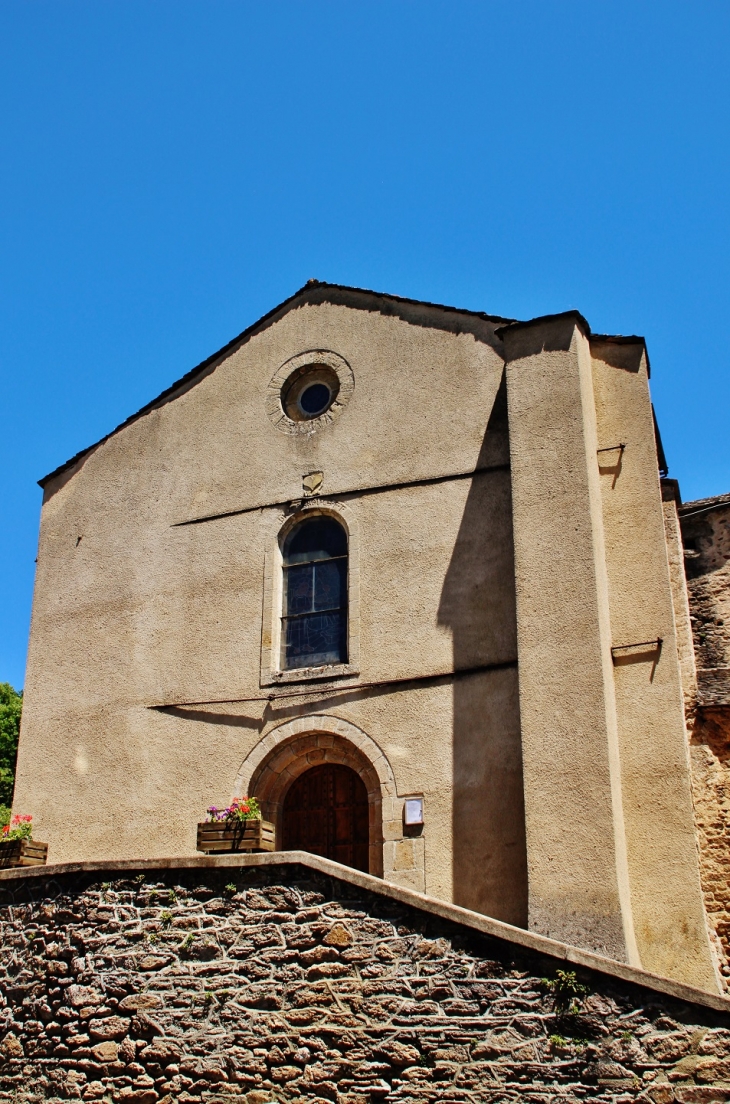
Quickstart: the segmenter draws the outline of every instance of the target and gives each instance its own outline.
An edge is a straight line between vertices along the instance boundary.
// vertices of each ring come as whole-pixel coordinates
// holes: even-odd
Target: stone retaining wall
[[[730,1002],[696,992],[696,1000],[669,995],[689,990],[659,981],[666,993],[624,979],[637,973],[609,963],[605,971],[571,966],[560,954],[540,953],[549,941],[499,926],[504,938],[475,929],[494,923],[477,917],[459,923],[434,913],[457,910],[378,882],[321,860],[283,864],[281,856],[257,856],[258,864],[187,860],[153,868],[48,870],[23,877],[0,875],[1,1031],[0,1100],[29,1101],[78,1099],[126,1104],[297,1101],[341,1104],[459,1102],[639,1101],[654,1104],[730,1101]]]

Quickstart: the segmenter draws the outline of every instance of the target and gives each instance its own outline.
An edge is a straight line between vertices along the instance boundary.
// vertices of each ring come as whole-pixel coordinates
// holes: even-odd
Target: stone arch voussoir
[[[281,835],[281,817],[284,798],[293,781],[305,771],[318,764],[331,763],[346,765],[355,771],[364,782],[368,795],[370,826],[369,834],[370,872],[379,875],[383,873],[383,814],[390,818],[392,805],[396,796],[395,780],[388,760],[376,743],[357,726],[332,716],[315,715],[289,721],[272,730],[260,741],[243,762],[236,781],[234,793],[237,797],[247,793],[258,797],[264,817],[276,825],[278,839]]]

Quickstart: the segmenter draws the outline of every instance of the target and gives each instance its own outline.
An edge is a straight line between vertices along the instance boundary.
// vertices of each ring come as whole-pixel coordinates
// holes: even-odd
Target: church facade
[[[42,480],[44,497],[14,809],[31,813],[52,862],[192,855],[197,824],[208,806],[253,794],[276,827],[278,848],[306,849],[479,912],[712,991],[721,989],[722,952],[704,906],[685,707],[697,686],[676,488],[667,479],[649,394],[649,363],[643,339],[595,335],[577,311],[521,322],[312,281],[95,445]]]

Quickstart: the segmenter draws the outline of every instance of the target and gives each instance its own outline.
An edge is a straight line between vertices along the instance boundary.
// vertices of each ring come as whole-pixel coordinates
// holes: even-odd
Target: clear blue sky
[[[670,466],[686,499],[730,491],[728,350],[730,5],[719,0],[433,2],[249,2],[237,0],[4,0],[0,6],[0,272],[0,361],[2,408],[2,523],[0,527],[0,679],[23,685],[40,501],[36,479],[99,437],[311,277],[522,318],[578,307],[598,332],[645,334],[652,359],[652,388]]]

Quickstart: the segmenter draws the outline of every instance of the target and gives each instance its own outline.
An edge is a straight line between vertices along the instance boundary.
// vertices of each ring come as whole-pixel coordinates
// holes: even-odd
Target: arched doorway
[[[369,872],[369,809],[367,788],[356,771],[344,764],[326,763],[306,770],[292,783],[283,801],[282,830],[284,850],[303,850],[344,864],[365,872]]]
[[[400,826],[400,807],[397,803],[397,789],[391,765],[381,749],[362,729],[343,719],[323,714],[315,714],[289,720],[270,730],[253,748],[242,764],[233,791],[236,796],[251,794],[258,798],[264,818],[274,823],[276,828],[277,849],[284,850],[283,806],[285,798],[294,781],[311,768],[328,764],[343,765],[351,768],[363,782],[367,793],[369,821],[369,874],[379,877],[384,876],[384,820],[389,822],[389,839],[393,839],[393,830]]]

